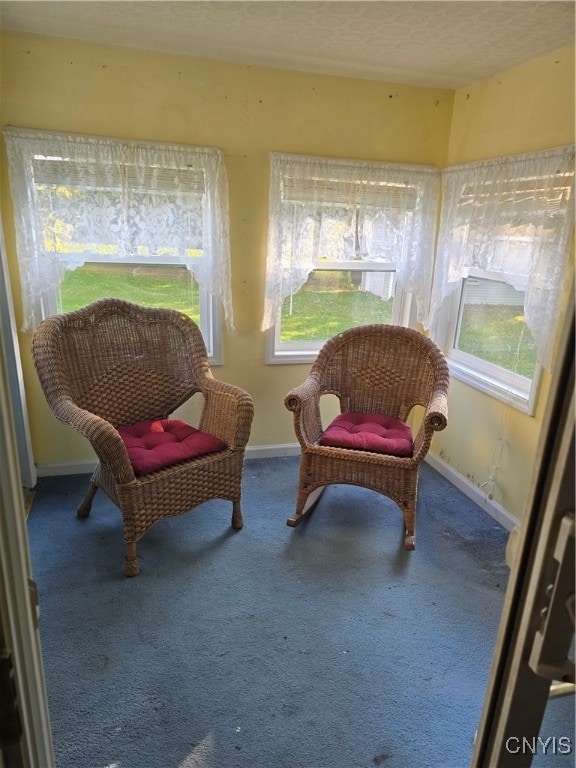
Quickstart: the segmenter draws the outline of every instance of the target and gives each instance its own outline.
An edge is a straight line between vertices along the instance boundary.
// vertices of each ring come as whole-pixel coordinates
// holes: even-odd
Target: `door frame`
[[[38,609],[35,586],[32,579],[24,503],[14,421],[14,410],[10,396],[8,381],[8,365],[4,339],[0,334],[0,459],[0,618],[2,641],[1,652],[10,665],[15,692],[16,709],[21,728],[20,744],[9,747],[11,751],[18,749],[22,766],[51,768],[55,765],[38,625]],[[11,694],[4,689],[0,694],[9,698]],[[2,752],[0,750],[0,765],[4,765]]]
[[[6,363],[6,374],[8,388],[13,406],[12,411],[22,487],[32,489],[36,485],[37,477],[37,471],[33,456],[24,384],[24,380],[21,360],[19,354],[19,346],[6,252],[2,223],[0,219],[0,335]]]
[[[543,426],[541,440],[526,513],[518,529],[514,550],[510,546],[511,571],[495,647],[492,666],[472,760],[471,768],[524,768],[530,766],[535,753],[556,750],[560,755],[576,748],[570,734],[540,734],[552,682],[561,679],[567,671],[562,669],[574,632],[574,618],[570,614],[569,601],[574,599],[573,589],[574,549],[573,539],[574,512],[575,458],[574,452],[575,424],[574,334],[575,324],[574,294],[571,294]],[[552,663],[541,663],[542,652],[552,638],[553,646]],[[562,574],[569,574],[567,587],[561,585]],[[565,676],[573,682],[573,668]]]

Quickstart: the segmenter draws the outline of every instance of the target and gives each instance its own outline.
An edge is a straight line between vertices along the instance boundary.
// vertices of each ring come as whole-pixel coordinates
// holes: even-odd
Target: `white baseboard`
[[[301,452],[299,443],[291,443],[289,444],[279,444],[263,446],[248,446],[245,453],[246,459],[258,459],[293,456],[299,456]]]
[[[459,490],[486,512],[501,525],[507,530],[510,531],[517,526],[519,521],[500,505],[496,502],[488,498],[485,493],[438,456],[428,453],[425,460],[428,464]]]
[[[37,464],[37,471],[38,477],[44,477],[65,475],[86,474],[92,474],[96,468],[97,464],[97,460],[83,460],[83,461],[60,463]]]
[[[506,529],[510,531],[518,525],[518,521],[500,505],[490,499],[476,486],[459,473],[452,467],[436,455],[429,453],[425,460],[434,469]],[[73,474],[90,474],[94,471],[97,462],[93,459],[75,462],[65,463],[43,464],[37,465],[38,477],[43,477]],[[298,443],[257,446],[248,446],[245,454],[247,460],[294,456],[298,456],[300,452],[300,447]]]

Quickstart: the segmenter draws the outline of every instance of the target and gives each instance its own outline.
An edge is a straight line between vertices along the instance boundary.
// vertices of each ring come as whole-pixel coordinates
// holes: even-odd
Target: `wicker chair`
[[[88,517],[96,490],[100,487],[121,510],[126,551],[124,575],[135,576],[139,571],[136,543],[159,519],[183,513],[212,498],[232,500],[232,528],[242,528],[241,487],[245,447],[249,437],[253,413],[253,401],[246,391],[214,379],[209,366],[205,346],[199,329],[191,319],[174,310],[144,308],[118,299],[102,299],[80,310],[47,318],[35,331],[32,346],[34,362],[46,399],[56,418],[80,432],[89,440],[99,460],[87,493],[77,513],[80,518]],[[146,461],[135,462],[129,439],[120,435],[136,425],[146,433],[169,432],[185,423],[168,417],[195,393],[203,393],[203,404],[198,430],[185,425],[183,442],[150,451],[137,442]],[[173,441],[172,434],[152,434],[152,440]],[[184,451],[168,458],[161,451]]]
[[[301,447],[300,474],[296,513],[286,521],[289,526],[298,525],[314,507],[326,485],[339,483],[356,485],[372,489],[394,500],[403,511],[405,530],[404,546],[407,551],[415,549],[415,521],[418,469],[429,448],[435,430],[443,430],[447,424],[448,367],[443,354],[432,341],[414,330],[390,325],[370,325],[350,329],[328,340],[321,350],[305,382],[287,394],[284,405],[294,414],[294,428]],[[390,419],[406,421],[414,406],[423,406],[422,422],[413,441],[410,431],[399,456],[380,452],[397,447],[394,439],[390,449],[387,427],[398,426],[406,437],[406,426]],[[330,431],[332,439],[328,439],[328,430],[323,430],[319,404],[321,396],[328,393],[338,396],[342,416]]]

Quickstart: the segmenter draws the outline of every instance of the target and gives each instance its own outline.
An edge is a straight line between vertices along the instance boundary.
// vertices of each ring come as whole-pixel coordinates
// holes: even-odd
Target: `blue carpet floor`
[[[41,478],[28,521],[34,575],[39,587],[41,614],[40,631],[58,768],[420,768],[465,768],[469,765],[508,577],[505,556],[507,532],[427,465],[422,468],[418,503],[416,552],[404,553],[401,513],[392,502],[370,491],[348,486],[330,486],[310,519],[294,530],[284,524],[295,505],[298,464],[297,458],[246,461],[243,504],[246,527],[238,533],[229,528],[231,504],[219,501],[209,502],[189,514],[158,523],[139,544],[142,573],[132,580],[122,575],[124,549],[119,513],[100,491],[88,521],[74,515],[89,477]]]

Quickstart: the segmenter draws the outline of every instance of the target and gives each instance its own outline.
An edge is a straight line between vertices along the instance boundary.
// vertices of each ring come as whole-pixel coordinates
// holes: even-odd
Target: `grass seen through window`
[[[102,297],[122,298],[144,306],[171,308],[183,312],[199,323],[199,309],[198,284],[184,265],[166,265],[102,264],[88,263],[74,270],[67,271],[60,292],[59,311],[66,312],[80,308]],[[292,342],[322,342],[350,327],[374,323],[391,323],[393,298],[385,300],[360,288],[357,274],[343,271],[312,274],[303,289],[283,303],[281,318],[281,340]],[[532,337],[524,322],[521,307],[495,304],[464,304],[457,342],[457,349],[529,378],[533,375],[536,360]]]
[[[59,303],[59,311],[66,312],[78,309],[98,299],[106,297],[119,298],[147,307],[162,307],[175,309],[189,316],[198,323],[200,319],[198,291],[198,285],[186,267],[182,265],[174,265],[102,264],[88,263],[74,270],[67,271],[60,290]]]
[[[361,273],[346,271],[322,271],[311,274],[306,284],[291,298],[286,298],[282,306],[280,339],[284,342],[307,342],[324,341],[348,328],[372,323],[391,323],[393,298],[384,301],[379,297],[360,288]]]
[[[531,333],[525,323],[524,316],[524,293],[501,281],[471,276],[464,281],[460,310],[460,320],[455,343],[456,349],[474,356],[491,364],[531,379],[536,365],[535,347]]]
[[[536,362],[535,349],[531,333],[525,324],[522,309],[517,306],[484,304],[473,305],[467,304],[463,309],[460,329],[457,342],[458,349],[493,364],[532,379]]]

